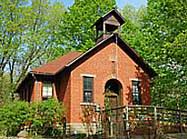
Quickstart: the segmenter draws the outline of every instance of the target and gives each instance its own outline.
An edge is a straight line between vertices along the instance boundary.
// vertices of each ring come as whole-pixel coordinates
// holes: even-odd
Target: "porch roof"
[[[29,72],[36,74],[54,75],[65,68],[67,64],[71,62],[82,54],[81,52],[71,52],[58,58],[39,67],[33,69]]]

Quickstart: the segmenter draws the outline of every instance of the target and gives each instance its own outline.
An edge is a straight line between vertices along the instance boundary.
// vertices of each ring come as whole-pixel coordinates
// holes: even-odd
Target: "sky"
[[[124,5],[129,4],[133,5],[134,7],[138,8],[143,5],[146,5],[147,1],[148,0],[116,0],[118,7],[122,9],[124,6]],[[62,0],[65,6],[68,7],[72,5],[73,4],[73,0]]]

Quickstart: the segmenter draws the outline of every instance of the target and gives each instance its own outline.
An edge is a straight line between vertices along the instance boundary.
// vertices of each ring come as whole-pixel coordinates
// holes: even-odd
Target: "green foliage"
[[[115,0],[75,0],[74,4],[70,7],[67,13],[65,14],[63,22],[59,36],[60,41],[67,47],[67,50],[75,50],[84,51],[94,46],[95,42],[95,34],[93,30],[91,27],[98,18],[105,14],[113,8],[114,8],[116,4]]]
[[[156,94],[155,92],[159,90],[159,97],[153,97],[154,102],[160,102],[160,104],[164,104],[165,106],[176,107],[186,108],[186,104],[184,103],[187,101],[187,97],[186,91],[187,91],[186,87],[187,83],[187,68],[186,64],[187,58],[186,59],[187,53],[187,37],[186,32],[179,34],[172,43],[167,42],[164,46],[165,52],[165,57],[169,62],[165,65],[163,65],[162,73],[160,75],[157,80],[155,80],[155,90],[153,90],[153,95],[157,95]],[[159,100],[154,100],[157,99]]]
[[[15,101],[14,102],[6,104],[2,107],[0,109],[0,134],[3,134],[8,136],[11,135],[17,135],[17,134],[20,130],[21,129],[21,125],[25,122],[25,120],[29,118],[29,104],[27,102]]]
[[[146,16],[144,17],[142,31],[144,35],[145,48],[143,48],[146,54],[146,59],[154,66],[156,70],[159,75],[153,83],[152,96],[153,104],[156,104],[171,107],[177,107],[186,108],[185,102],[187,99],[186,94],[187,76],[186,67],[187,69],[186,62],[186,55],[187,57],[186,48],[186,43],[187,39],[185,33],[186,35],[187,21],[187,1],[162,0],[156,1],[148,0],[148,4]]]
[[[64,109],[62,105],[56,100],[52,99],[41,102],[35,103],[28,104],[30,103],[19,101],[13,101],[12,103],[6,104],[2,107],[0,109],[0,134],[10,136],[14,135],[13,136],[17,135],[17,133],[25,128],[30,131],[30,133],[34,135],[38,135],[55,136],[61,135],[64,133],[58,128],[62,127],[62,120],[64,113]]]
[[[51,100],[44,101],[41,103],[35,103],[31,105],[31,113],[29,121],[32,123],[31,128],[31,132],[37,135],[37,134],[44,135],[54,136],[57,135],[58,127],[58,126],[62,126],[62,120],[64,112],[64,110],[61,104],[56,100],[50,99]],[[58,132],[58,134],[62,134],[62,132]]]
[[[9,76],[8,83],[11,84],[10,91],[12,94],[25,76],[30,68],[37,66],[42,63],[44,63],[63,53],[63,48],[56,44],[56,34],[59,29],[59,27],[62,22],[63,15],[65,11],[63,4],[59,2],[54,2],[52,3],[48,0],[13,0],[15,1],[9,0],[1,0],[0,3],[0,66],[0,80],[4,80],[4,76]],[[0,89],[0,94],[5,94],[3,87],[1,91]]]
[[[106,115],[109,117],[113,114],[111,110],[112,109],[112,105],[111,105],[109,97],[106,97],[105,95],[104,102],[104,107],[106,111]],[[108,91],[107,93],[109,93]]]
[[[12,97],[11,96],[10,92],[12,91],[11,87],[12,89],[9,79],[9,77],[6,73],[4,76],[0,78],[0,108],[4,103],[9,102],[10,102]]]
[[[125,25],[123,25],[122,29],[121,36],[128,44],[137,51],[140,55],[145,57],[145,53],[143,49],[141,49],[145,47],[144,36],[141,30],[141,29],[143,25],[143,21],[142,23],[143,17],[144,17],[146,12],[146,8],[144,7],[139,8],[141,9],[137,9],[130,5],[126,5],[122,10],[122,13],[125,19]]]
[[[161,0],[155,1],[153,0],[148,0],[148,4],[147,8],[141,7],[140,9],[136,9],[129,5],[125,6],[122,11],[127,23],[123,26],[122,33],[122,38],[129,43],[131,47],[135,48],[136,51],[155,69],[158,75],[153,81],[151,91],[152,100],[152,104],[156,105],[160,105],[170,107],[174,107],[187,108],[185,102],[187,99],[186,91],[187,81],[187,65],[186,67],[187,55],[187,42],[186,32],[187,24],[187,1]]]

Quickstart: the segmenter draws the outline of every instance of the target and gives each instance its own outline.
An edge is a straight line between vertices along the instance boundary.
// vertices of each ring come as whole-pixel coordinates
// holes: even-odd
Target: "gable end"
[[[118,35],[119,34],[112,34],[111,36],[97,44],[96,46],[90,49],[86,52],[67,65],[66,66],[68,69],[69,67],[71,71],[72,70],[82,63],[95,54],[102,49],[106,47],[110,44],[112,43],[116,43],[130,58],[148,74],[150,78],[151,78],[157,75],[155,71],[146,63],[145,62],[134,50],[135,49],[130,48]]]

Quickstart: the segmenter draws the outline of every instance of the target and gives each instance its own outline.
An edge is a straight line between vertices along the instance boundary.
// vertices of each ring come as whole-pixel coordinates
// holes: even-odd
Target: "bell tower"
[[[96,43],[98,43],[103,40],[104,40],[110,36],[110,35],[114,33],[118,33],[119,35],[121,28],[121,27],[124,23],[125,21],[124,19],[118,11],[119,10],[114,9],[112,10],[103,16],[98,19],[98,20],[92,25],[96,27]]]

